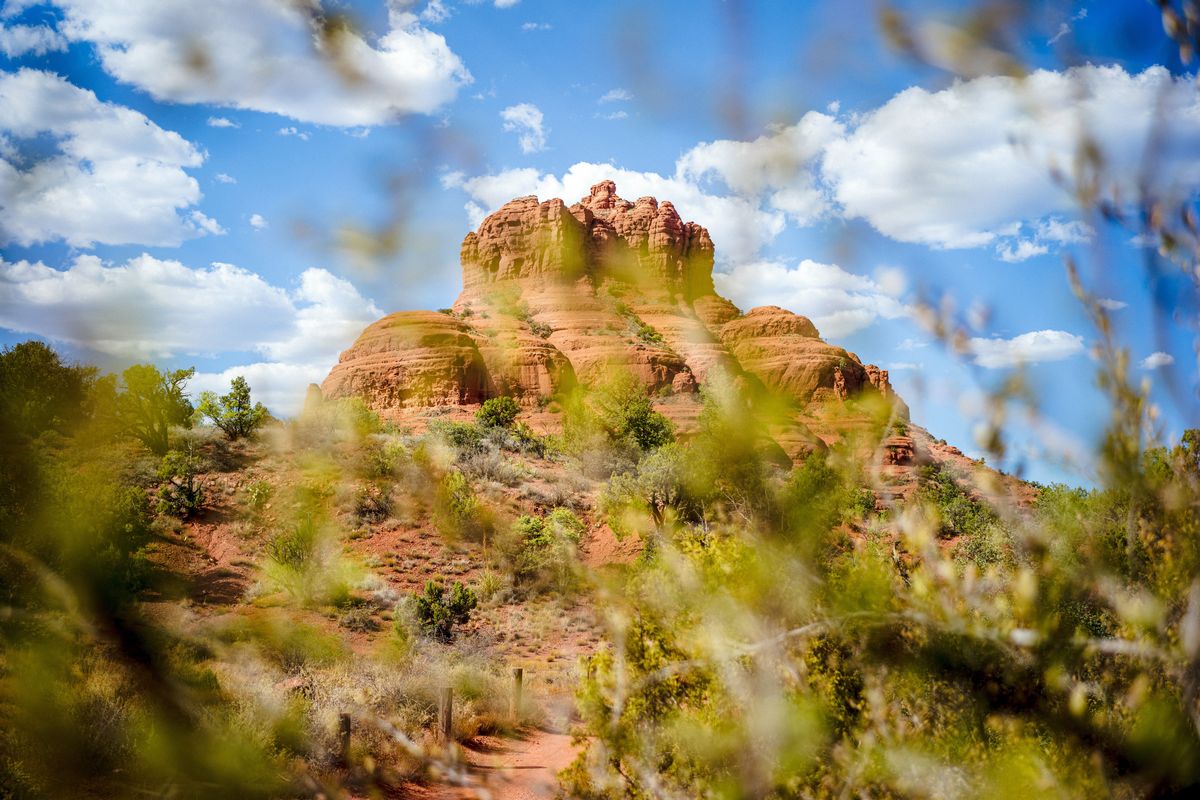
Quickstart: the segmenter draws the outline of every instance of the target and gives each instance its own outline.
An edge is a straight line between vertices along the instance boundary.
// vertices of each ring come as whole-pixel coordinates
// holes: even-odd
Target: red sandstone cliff
[[[672,203],[645,197],[632,203],[617,196],[615,183],[604,180],[577,204],[526,197],[508,202],[463,239],[461,251],[463,289],[451,313],[399,312],[370,325],[340,359],[320,388],[327,398],[360,395],[373,408],[388,415],[422,407],[471,404],[505,393],[531,405],[579,382],[592,383],[614,368],[628,370],[651,390],[668,394],[690,394],[716,371],[734,380],[751,381],[796,410],[796,420],[776,438],[793,454],[813,447],[817,439],[799,418],[812,419],[824,407],[864,393],[893,398],[886,372],[823,340],[809,319],[774,306],[755,308],[744,314],[713,290],[714,245],[705,227],[681,220]]]

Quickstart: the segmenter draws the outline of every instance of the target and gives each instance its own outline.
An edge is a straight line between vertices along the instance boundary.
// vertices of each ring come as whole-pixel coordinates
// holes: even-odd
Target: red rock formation
[[[705,227],[681,219],[672,203],[645,196],[633,203],[617,196],[615,183],[603,180],[575,205],[523,196],[504,205],[462,240],[463,289],[451,315],[416,312],[393,314],[370,326],[341,358],[322,386],[326,398],[356,394],[381,411],[442,404],[470,404],[504,393],[531,404],[579,381],[587,384],[602,380],[613,368],[628,370],[652,391],[689,395],[716,370],[741,384],[763,386],[801,411],[810,404],[871,390],[892,397],[887,371],[862,364],[854,354],[823,342],[811,320],[775,306],[758,307],[743,315],[732,303],[716,294],[712,282],[714,246]],[[776,438],[792,456],[823,447],[822,441],[798,421],[784,425]]]
[[[488,378],[483,358],[466,325],[450,316],[435,312],[412,311],[393,313],[370,325],[341,357],[321,387],[325,398],[360,395],[373,409],[475,403],[486,398]]]

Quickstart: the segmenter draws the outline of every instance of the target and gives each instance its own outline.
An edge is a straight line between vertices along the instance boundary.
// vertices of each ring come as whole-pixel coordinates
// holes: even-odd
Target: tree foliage
[[[164,456],[170,448],[170,429],[175,426],[190,427],[194,412],[193,406],[184,393],[184,385],[195,373],[194,368],[162,372],[151,364],[138,364],[128,368],[121,374],[121,390],[116,399],[116,410],[120,424],[125,432],[142,443],[155,455]]]
[[[202,392],[196,410],[215,425],[232,441],[250,436],[265,423],[269,416],[267,409],[261,402],[252,403],[250,386],[243,376],[237,376],[232,379],[229,393],[218,397],[214,392]]]

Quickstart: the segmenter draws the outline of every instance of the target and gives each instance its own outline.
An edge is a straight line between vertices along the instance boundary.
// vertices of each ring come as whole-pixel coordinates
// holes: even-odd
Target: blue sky
[[[1166,153],[1155,186],[1165,194],[1189,200],[1200,176],[1200,104],[1192,81],[1166,46],[1155,9],[1143,1],[1033,3],[1011,44],[1033,74],[1023,83],[987,72],[959,84],[939,65],[943,30],[920,20],[953,19],[967,4],[901,3],[933,65],[919,64],[887,47],[872,2],[613,2],[605,4],[500,0],[324,4],[355,22],[333,61],[314,55],[310,21],[278,0],[60,0],[44,4],[9,0],[0,12],[0,343],[43,337],[70,355],[115,368],[139,359],[198,368],[197,386],[216,387],[241,370],[279,411],[289,411],[306,382],[320,379],[362,326],[387,310],[450,306],[459,288],[458,245],[482,214],[520,193],[577,200],[591,182],[612,175],[623,197],[654,193],[711,230],[718,252],[718,286],[744,308],[771,302],[813,317],[826,338],[887,369],[921,425],[973,453],[986,395],[1022,363],[1041,415],[1035,426],[1020,417],[1009,467],[1041,480],[1089,480],[1088,455],[1107,417],[1088,352],[1097,336],[1068,286],[1062,258],[1075,253],[1094,292],[1106,299],[1137,376],[1151,381],[1169,435],[1195,417],[1194,321],[1158,317],[1142,262],[1147,252],[1128,229],[1078,219],[1067,196],[1046,178],[1049,164],[1069,165],[1081,119],[1096,134],[1117,187],[1134,186],[1156,102],[1169,110]],[[967,325],[966,353],[950,354],[913,316],[919,298],[953,298],[952,315]],[[1190,287],[1169,272],[1157,286],[1160,307],[1182,306]]]

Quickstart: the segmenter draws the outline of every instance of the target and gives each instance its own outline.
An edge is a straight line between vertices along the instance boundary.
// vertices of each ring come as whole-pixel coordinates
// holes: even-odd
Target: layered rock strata
[[[629,371],[650,390],[664,395],[690,394],[716,373],[758,385],[802,412],[811,405],[840,401],[865,392],[893,397],[886,370],[862,363],[854,354],[822,341],[811,320],[775,306],[757,307],[744,314],[714,291],[712,276],[715,245],[704,226],[682,220],[672,203],[645,196],[633,202],[618,197],[613,181],[602,181],[575,205],[528,196],[508,202],[464,238],[461,249],[463,290],[449,313],[400,312],[373,323],[342,356],[321,387],[326,398],[361,395],[370,407],[384,413],[429,406],[473,404],[503,393],[533,405],[577,383],[594,384],[615,368]],[[815,437],[806,430],[782,437],[810,446]]]

